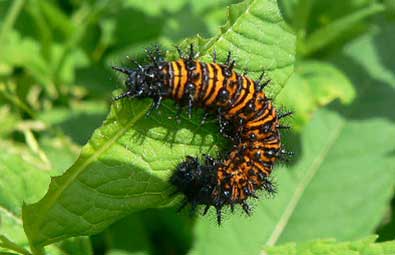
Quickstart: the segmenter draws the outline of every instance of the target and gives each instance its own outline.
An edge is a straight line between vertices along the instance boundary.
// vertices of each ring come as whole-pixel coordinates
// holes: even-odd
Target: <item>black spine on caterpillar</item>
[[[124,93],[114,99],[118,100],[125,97],[134,98],[152,98],[154,102],[148,114],[159,107],[163,99],[170,98],[182,106],[188,106],[189,117],[193,107],[205,108],[206,112],[217,114],[221,133],[232,141],[233,147],[227,155],[216,160],[206,155],[203,164],[196,158],[188,156],[186,160],[178,165],[169,181],[185,196],[185,204],[190,203],[193,211],[199,205],[205,205],[204,214],[212,206],[216,207],[218,224],[221,224],[221,215],[223,206],[229,205],[233,211],[234,204],[240,204],[246,213],[250,214],[251,210],[246,201],[249,197],[257,197],[255,192],[262,189],[272,194],[275,190],[270,178],[274,163],[289,153],[282,149],[279,119],[293,113],[277,114],[276,110],[271,101],[262,90],[268,84],[270,80],[263,81],[263,74],[256,82],[244,74],[240,74],[234,71],[235,62],[229,53],[225,64],[217,64],[214,52],[214,63],[206,63],[195,60],[193,48],[191,44],[189,56],[185,58],[179,49],[180,59],[176,61],[167,62],[162,59],[158,48],[155,52],[147,51],[152,63],[144,66],[137,64],[137,69],[129,69],[118,67],[113,68],[127,75],[126,85],[127,89]]]

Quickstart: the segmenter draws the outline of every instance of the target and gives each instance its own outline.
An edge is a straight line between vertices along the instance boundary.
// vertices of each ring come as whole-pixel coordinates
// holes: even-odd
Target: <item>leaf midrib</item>
[[[109,140],[105,143],[82,163],[79,167],[76,167],[73,174],[67,179],[65,183],[58,188],[48,200],[41,208],[36,214],[41,216],[41,219],[35,221],[34,225],[37,227],[42,223],[43,216],[43,212],[48,211],[54,204],[63,192],[80,174],[84,170],[94,161],[101,155],[106,151],[132,126],[140,119],[144,116],[146,111],[149,109],[149,105],[147,105],[123,127]],[[85,145],[89,147],[89,144]],[[85,147],[84,148],[80,151],[83,151]]]
[[[287,206],[280,218],[279,222],[275,227],[271,235],[266,243],[267,246],[274,246],[283,232],[295,210],[306,188],[310,183],[320,167],[322,163],[333,146],[335,145],[338,138],[345,125],[344,121],[339,124],[328,143],[322,150],[318,156],[312,163],[310,167],[306,173],[303,177],[301,181],[297,186],[294,193]]]

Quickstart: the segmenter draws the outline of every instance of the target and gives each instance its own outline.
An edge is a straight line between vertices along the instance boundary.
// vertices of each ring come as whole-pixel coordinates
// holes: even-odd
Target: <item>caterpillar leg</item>
[[[242,207],[246,214],[249,216],[251,215],[251,208],[247,202],[243,201],[241,204]]]
[[[291,157],[292,157],[296,154],[293,152],[285,150],[287,149],[281,148],[278,153],[278,159],[282,161],[288,162],[289,161]]]
[[[194,96],[196,88],[194,84],[192,83],[188,83],[190,84],[187,84],[185,89],[186,101],[188,108],[188,116],[190,119],[192,115],[192,111],[194,104],[193,106],[194,100]]]
[[[163,98],[160,96],[159,96],[155,98],[153,104],[152,102],[151,108],[147,111],[146,116],[147,117],[149,117],[152,113],[153,111],[158,109],[161,104]]]
[[[130,91],[127,91],[113,98],[112,101],[116,101],[126,97],[132,97],[133,95],[134,94]]]
[[[125,74],[128,75],[132,74],[134,72],[130,69],[121,67],[113,66],[112,67],[113,71],[114,70]]]
[[[220,133],[226,138],[231,138],[228,134],[227,132],[226,132],[229,127],[229,121],[228,121],[223,118],[221,114],[218,114],[219,130]]]
[[[209,115],[209,112],[205,112],[201,120],[200,125],[200,126],[204,125]]]
[[[277,125],[276,128],[280,129],[284,129],[287,130],[292,128],[290,126],[282,125]]]

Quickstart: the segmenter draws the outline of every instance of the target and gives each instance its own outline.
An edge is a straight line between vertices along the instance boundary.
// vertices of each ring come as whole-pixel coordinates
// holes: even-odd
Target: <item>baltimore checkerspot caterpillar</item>
[[[193,212],[198,205],[205,205],[204,215],[212,205],[216,208],[218,224],[221,224],[222,207],[228,205],[233,209],[235,204],[240,204],[245,212],[249,215],[252,210],[246,201],[249,197],[257,197],[256,190],[262,190],[272,193],[276,191],[270,177],[274,163],[279,159],[291,153],[282,148],[280,129],[289,128],[280,124],[280,119],[291,114],[291,111],[279,115],[271,101],[263,91],[264,87],[269,84],[270,80],[263,80],[263,72],[258,80],[253,80],[245,74],[240,74],[234,71],[235,62],[229,53],[224,64],[216,63],[216,52],[213,53],[213,63],[205,63],[195,59],[194,49],[191,44],[189,55],[185,57],[178,47],[180,58],[176,61],[164,61],[158,46],[154,51],[147,50],[151,63],[143,66],[137,63],[137,69],[114,67],[112,68],[127,75],[126,86],[126,91],[113,99],[118,100],[126,97],[131,98],[152,98],[154,102],[148,114],[159,107],[163,99],[172,99],[181,106],[186,106],[190,117],[193,106],[205,109],[206,113],[216,114],[219,124],[219,132],[231,141],[232,147],[226,156],[216,159],[206,155],[204,162],[200,162],[197,158],[189,156],[177,166],[170,180],[185,197],[183,207],[190,202]]]

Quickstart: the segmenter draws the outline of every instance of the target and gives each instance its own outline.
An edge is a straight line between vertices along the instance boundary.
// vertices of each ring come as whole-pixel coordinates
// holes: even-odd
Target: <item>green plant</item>
[[[395,98],[394,53],[394,4],[390,1],[358,0],[349,1],[275,0],[249,0],[224,8],[236,1],[145,1],[53,1],[0,1],[0,148],[4,151],[0,156],[0,251],[23,254],[131,254],[136,252],[166,254],[256,254],[262,252],[269,254],[355,254],[394,254],[394,216],[390,204],[395,184],[395,114],[391,107]],[[278,106],[294,110],[296,115],[289,123],[293,128],[284,138],[288,148],[296,152],[296,156],[289,164],[278,166],[275,173],[280,191],[273,200],[262,198],[255,202],[253,216],[247,218],[236,212],[234,216],[226,212],[223,227],[216,226],[213,215],[192,219],[187,215],[174,212],[181,197],[169,195],[172,189],[167,180],[175,166],[187,155],[214,154],[226,146],[213,121],[199,129],[201,112],[194,113],[192,120],[183,115],[180,126],[168,116],[174,116],[175,108],[168,102],[148,119],[143,116],[150,106],[150,100],[125,100],[110,104],[111,91],[122,86],[110,70],[110,65],[125,61],[126,54],[143,61],[143,48],[158,42],[168,49],[167,59],[177,58],[172,44],[184,46],[194,42],[204,60],[211,61],[210,53],[214,48],[222,61],[229,49],[236,55],[239,70],[247,69],[252,77],[257,77],[264,68],[273,82],[267,91]],[[325,241],[307,242],[319,238],[335,238],[340,241],[349,241],[363,238],[377,232],[381,240],[390,242],[374,244],[374,238],[354,242],[334,243]]]

